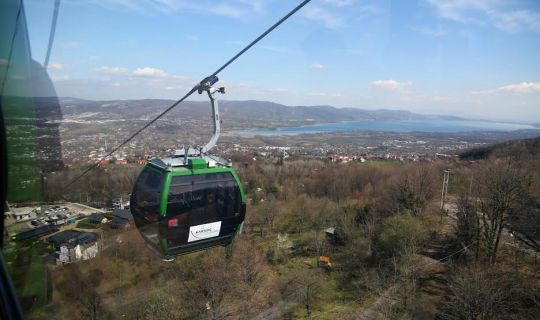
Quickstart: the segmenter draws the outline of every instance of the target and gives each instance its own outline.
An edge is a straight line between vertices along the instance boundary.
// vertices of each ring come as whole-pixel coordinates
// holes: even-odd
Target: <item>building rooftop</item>
[[[59,247],[63,246],[74,247],[80,244],[86,244],[91,243],[97,241],[97,234],[90,232],[85,232],[73,230],[67,230],[56,234],[52,236],[47,239],[49,243],[50,243],[55,247]]]
[[[46,226],[41,226],[28,231],[22,232],[17,234],[12,237],[13,240],[24,240],[28,239],[37,238],[48,234],[53,233],[59,230],[56,226],[50,225],[44,225]]]
[[[109,226],[113,229],[120,229],[126,227],[129,223],[130,222],[129,220],[117,217],[114,217],[111,222]]]
[[[92,213],[88,218],[89,221],[93,223],[101,223],[103,221],[104,217],[105,216],[101,213]]]
[[[113,210],[113,215],[115,218],[119,218],[127,220],[133,220],[133,217],[131,213],[130,209],[123,209],[117,208]]]

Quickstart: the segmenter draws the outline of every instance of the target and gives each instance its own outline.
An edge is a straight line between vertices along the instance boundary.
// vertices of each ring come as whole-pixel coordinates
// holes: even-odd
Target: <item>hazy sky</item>
[[[429,0],[407,1],[314,0],[301,11],[222,73],[220,78],[228,90],[225,100],[266,100],[291,105],[329,105],[345,107],[405,109],[422,113],[449,114],[500,120],[540,122],[540,0]],[[295,0],[79,0],[62,0],[50,68],[59,95],[94,99],[179,98],[199,80],[211,73],[269,26],[300,2]],[[25,1],[34,58],[41,63],[44,59],[54,0]]]

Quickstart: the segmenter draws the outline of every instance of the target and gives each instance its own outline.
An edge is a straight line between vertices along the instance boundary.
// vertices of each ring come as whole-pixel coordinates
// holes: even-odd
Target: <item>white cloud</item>
[[[356,1],[354,0],[323,0],[324,3],[338,7],[343,7],[351,5]]]
[[[64,66],[64,65],[60,63],[51,62],[47,65],[47,69],[50,70],[62,70]]]
[[[427,97],[435,102],[440,103],[455,103],[459,102],[459,99],[456,97],[444,95],[434,95],[434,96]]]
[[[112,82],[112,86],[117,87],[121,86],[122,85],[118,82],[114,82],[113,84]]]
[[[320,7],[313,7],[307,9],[304,14],[304,17],[311,20],[316,21],[322,22],[327,28],[334,29],[340,27],[344,25],[344,19],[340,16]]]
[[[372,87],[389,90],[398,91],[403,91],[409,88],[413,84],[410,82],[400,82],[395,80],[389,79],[391,80],[377,80],[372,82],[371,85]]]
[[[164,70],[156,68],[150,67],[145,67],[141,68],[137,68],[137,69],[133,71],[132,75],[135,76],[139,77],[158,78],[163,78],[168,76],[168,75]]]
[[[540,32],[540,13],[516,7],[515,2],[495,0],[424,0],[429,4],[434,7],[437,13],[440,17],[458,22],[492,26],[501,30],[508,32],[515,32],[523,30],[530,30]]]
[[[236,0],[240,3],[248,5],[252,8],[253,11],[261,13],[261,12],[265,12],[266,7],[268,0]]]
[[[319,63],[313,63],[310,67],[313,69],[323,69],[324,67],[325,66]]]
[[[240,18],[246,15],[246,11],[244,9],[229,5],[223,4],[220,4],[216,5],[211,5],[207,7],[208,12],[212,13],[216,15],[223,16],[231,18]]]
[[[259,43],[258,48],[273,52],[280,53],[286,53],[290,52],[290,49],[286,47],[275,46],[267,45],[262,45],[260,44]]]
[[[438,28],[422,27],[418,27],[412,26],[414,27],[410,27],[410,29],[420,34],[433,37],[442,37],[447,35],[447,32]]]
[[[493,13],[493,24],[498,28],[507,31],[512,32],[519,31],[523,29],[529,29],[540,33],[540,14],[526,10],[515,10],[517,11],[505,12],[497,12]]]
[[[224,2],[218,2],[214,0],[200,0],[196,1],[190,0],[148,0],[144,1],[138,0],[111,0],[107,1],[97,0],[93,0],[92,3],[113,10],[130,10],[144,14],[148,13],[153,14],[157,13],[168,14],[175,14],[188,12],[206,15],[210,14],[214,15],[223,16],[236,19],[248,17],[254,14],[261,14],[266,12],[266,7],[270,0],[235,0]]]
[[[71,80],[71,77],[68,75],[61,75],[57,76],[53,76],[50,78],[54,81],[66,81]]]
[[[79,42],[75,41],[72,41],[68,42],[61,44],[61,47],[65,49],[77,49],[81,47],[81,44]]]
[[[100,73],[109,75],[112,74],[124,74],[128,72],[128,69],[126,68],[120,67],[116,67],[102,66],[96,69],[96,71]]]
[[[477,91],[471,93],[475,94],[483,95],[496,94],[523,94],[540,93],[540,82],[522,82],[522,83],[506,85],[495,89]]]

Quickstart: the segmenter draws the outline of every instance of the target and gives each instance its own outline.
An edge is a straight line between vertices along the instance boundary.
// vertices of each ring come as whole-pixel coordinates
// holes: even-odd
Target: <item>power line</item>
[[[199,89],[200,85],[209,81],[209,79],[217,75],[248,50],[294,14],[295,13],[311,1],[312,0],[304,0],[292,10],[258,37],[239,52],[214,72],[211,76],[207,77],[197,84],[184,96],[162,112],[152,120],[145,125],[104,156],[94,164],[88,168],[62,188],[62,192],[79,180],[89,172],[99,166],[100,163],[133,139],[144,130],[154,123],[159,119],[169,112],[175,107],[186,99],[192,94]]]

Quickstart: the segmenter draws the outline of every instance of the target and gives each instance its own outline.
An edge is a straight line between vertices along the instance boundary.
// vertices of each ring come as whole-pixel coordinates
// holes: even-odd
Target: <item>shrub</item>
[[[407,215],[398,215],[387,218],[384,222],[382,231],[379,236],[379,241],[380,247],[386,254],[397,254],[402,252],[405,250],[414,252],[428,237],[429,235],[427,228],[423,225],[422,221],[418,218]]]

